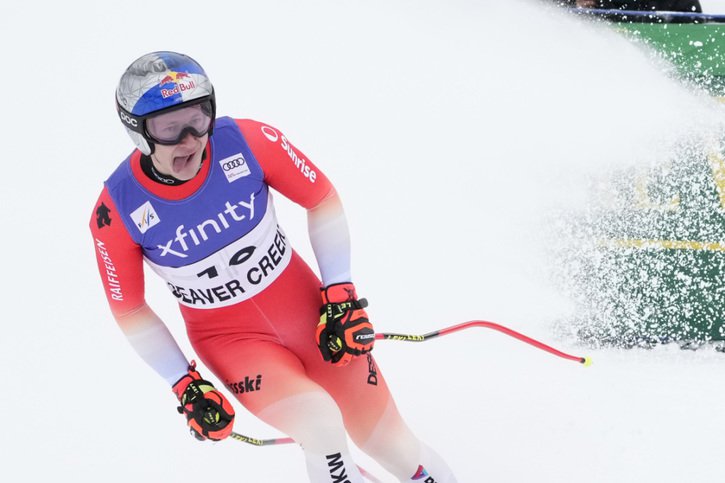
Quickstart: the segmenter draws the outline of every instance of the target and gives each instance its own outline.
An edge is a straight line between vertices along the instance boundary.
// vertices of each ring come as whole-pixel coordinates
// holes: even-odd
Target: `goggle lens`
[[[196,137],[201,137],[209,131],[212,123],[212,109],[211,102],[207,101],[202,103],[178,109],[146,119],[146,131],[153,141],[160,144],[171,145],[180,143],[189,132]]]

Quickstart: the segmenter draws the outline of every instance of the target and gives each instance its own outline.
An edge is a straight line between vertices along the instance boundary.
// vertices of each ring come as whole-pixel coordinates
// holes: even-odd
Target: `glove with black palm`
[[[340,283],[331,285],[322,290],[323,305],[321,309],[321,316],[316,332],[316,342],[324,360],[340,366],[346,365],[355,357],[369,352],[373,349],[375,334],[372,326],[364,309],[367,305],[367,299],[357,299],[355,287],[352,283]]]
[[[231,434],[235,415],[234,409],[224,395],[216,390],[211,382],[202,379],[195,367],[193,360],[187,374],[173,385],[172,389],[181,404],[178,408],[178,412],[185,415],[192,434],[201,441],[208,439],[216,441],[224,439]]]

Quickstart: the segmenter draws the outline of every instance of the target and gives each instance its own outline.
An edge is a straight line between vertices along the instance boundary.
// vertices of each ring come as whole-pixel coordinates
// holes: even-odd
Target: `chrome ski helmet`
[[[194,134],[202,135],[207,132],[212,133],[216,107],[213,87],[203,68],[194,60],[186,55],[168,51],[159,51],[147,54],[137,59],[126,69],[119,82],[116,92],[116,104],[118,114],[130,137],[141,152],[147,155],[153,153],[155,144],[176,144],[172,142],[165,142],[151,135],[148,129],[147,120],[151,117],[188,106],[199,104],[211,120],[206,131],[200,132],[193,130]]]

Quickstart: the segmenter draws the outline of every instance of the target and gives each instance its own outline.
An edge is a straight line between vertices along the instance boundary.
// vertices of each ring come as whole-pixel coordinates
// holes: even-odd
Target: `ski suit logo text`
[[[369,353],[367,354],[368,370],[369,372],[367,380],[367,384],[377,386],[378,382],[377,371],[372,355]]]
[[[346,473],[346,469],[342,460],[341,452],[340,454],[339,452],[331,455],[325,455],[328,462],[328,466],[332,483],[351,483]]]
[[[96,238],[96,245],[99,256],[104,265],[106,278],[105,282],[110,294],[112,300],[120,301],[124,300],[122,289],[117,275],[115,266],[105,246],[104,242]]]
[[[261,129],[265,137],[271,142],[276,143],[277,141],[281,141],[281,146],[300,173],[312,183],[315,183],[318,174],[308,164],[307,160],[296,152],[285,136],[280,134],[269,126],[262,126]]]
[[[260,373],[256,377],[252,378],[246,375],[244,379],[237,382],[231,383],[226,384],[229,390],[235,394],[240,394],[258,391],[261,390],[262,376]]]
[[[229,202],[225,202],[225,209],[219,212],[216,216],[199,223],[196,227],[185,228],[183,224],[178,226],[175,231],[176,236],[163,245],[157,245],[162,251],[160,256],[172,255],[181,258],[188,258],[186,253],[190,247],[186,239],[189,237],[194,246],[198,246],[209,239],[209,235],[214,233],[219,234],[223,231],[231,227],[231,222],[240,222],[246,219],[253,220],[255,215],[255,209],[254,205],[255,193],[251,193],[249,202],[244,201],[240,201],[235,204]]]

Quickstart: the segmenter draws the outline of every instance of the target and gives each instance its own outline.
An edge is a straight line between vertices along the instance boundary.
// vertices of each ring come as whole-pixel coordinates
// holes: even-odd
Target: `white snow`
[[[725,13],[725,0],[699,0],[704,13],[709,14],[721,14]]]
[[[583,25],[531,2],[403,1],[141,2],[6,2],[1,15],[4,175],[1,180],[4,328],[0,343],[2,370],[0,450],[3,481],[148,482],[305,482],[301,451],[293,446],[257,448],[233,441],[202,445],[187,435],[170,390],[134,353],[110,317],[99,281],[87,224],[102,182],[132,147],[114,111],[114,86],[127,64],[145,52],[163,49],[185,51],[203,64],[216,86],[220,114],[256,118],[277,126],[334,180],[344,200],[353,236],[354,274],[361,294],[371,301],[369,313],[380,331],[421,333],[476,318],[500,322],[570,353],[591,355],[595,364],[588,368],[552,356],[493,331],[477,329],[418,344],[379,342],[375,353],[408,423],[455,468],[461,482],[721,482],[725,354],[663,347],[651,351],[583,350],[570,340],[556,340],[550,325],[571,306],[547,284],[539,221],[549,207],[584,200],[579,179],[608,166],[651,162],[665,155],[677,137],[723,125],[722,111],[710,100],[688,93],[659,73],[644,54],[605,28]],[[148,277],[148,301],[168,323],[188,355],[192,357],[175,304],[160,280]],[[280,218],[297,249],[312,261],[303,210],[276,196]],[[278,434],[240,409],[235,430],[257,438]],[[380,470],[360,455],[363,467]]]

